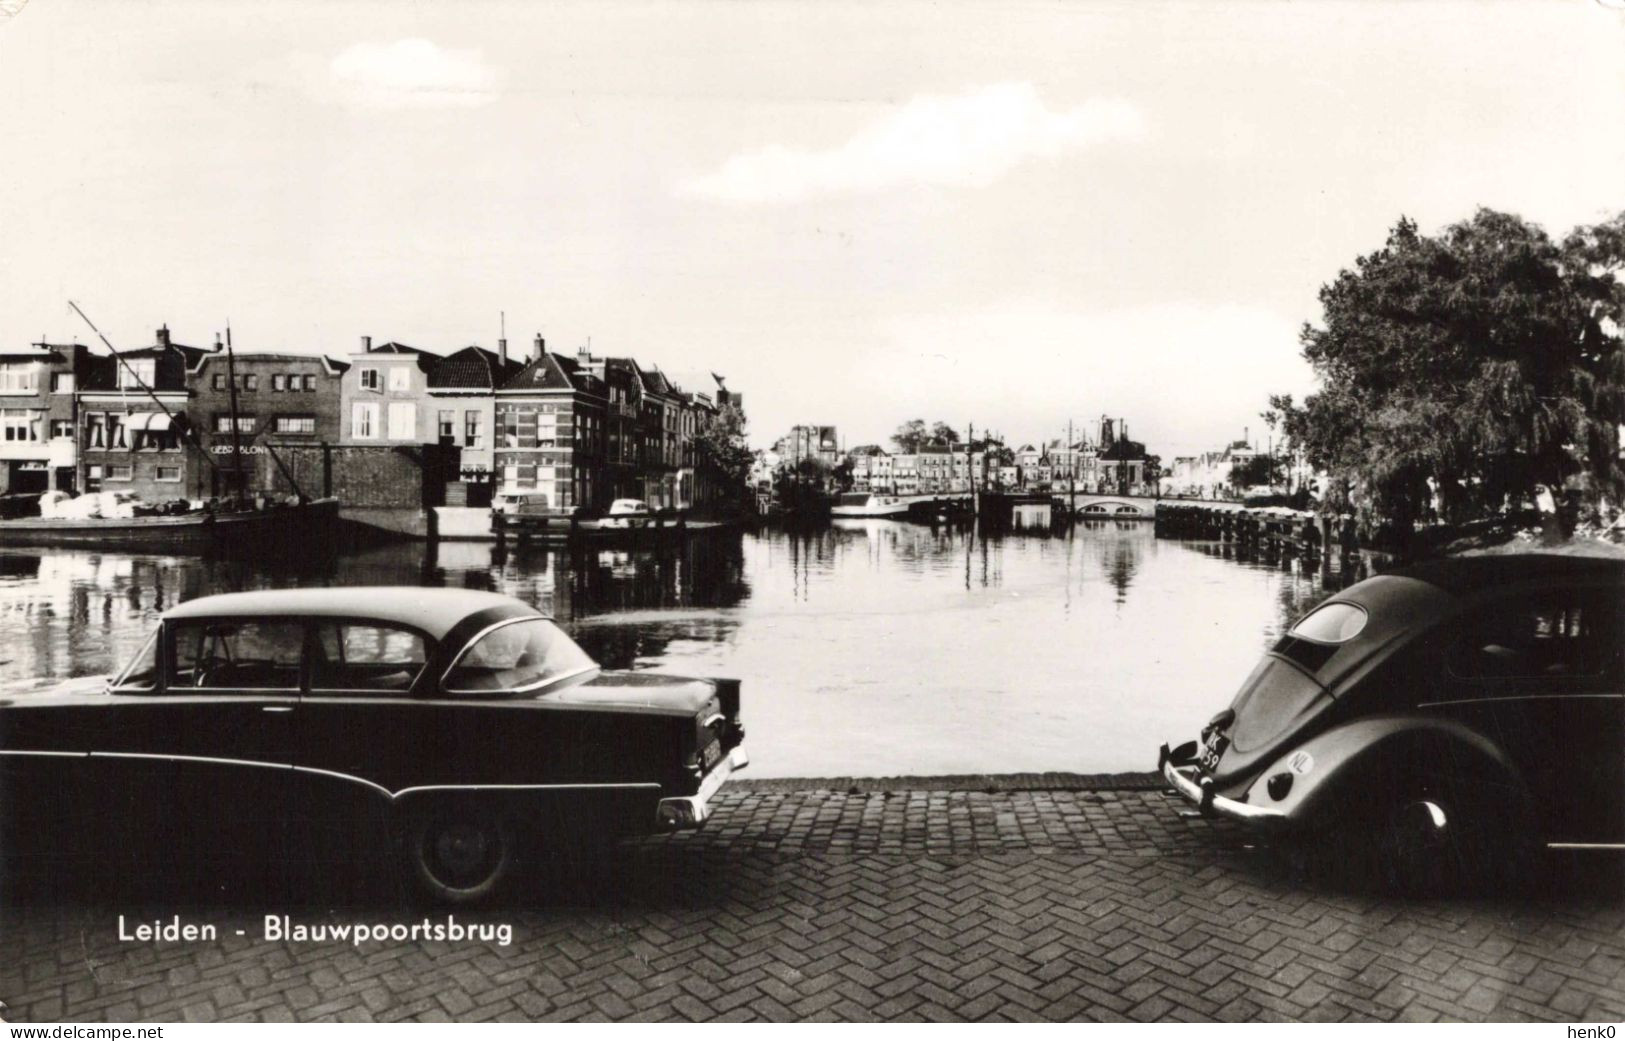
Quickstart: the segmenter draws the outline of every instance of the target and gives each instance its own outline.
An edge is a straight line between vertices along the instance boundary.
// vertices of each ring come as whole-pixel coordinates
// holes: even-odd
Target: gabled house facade
[[[430,352],[394,342],[373,346],[370,335],[361,337],[361,350],[349,356],[350,368],[343,375],[341,386],[342,443],[365,445],[437,443],[436,421],[428,395],[428,373],[442,358]]]
[[[497,475],[495,459],[496,391],[522,368],[524,363],[509,358],[506,340],[499,340],[496,352],[476,346],[466,347],[434,362],[426,378],[427,407],[433,424],[433,442],[461,448],[459,477],[464,501],[471,506],[489,505]]]
[[[547,351],[544,340],[537,336],[531,358],[495,392],[496,443],[493,448],[499,491],[541,495],[550,509],[606,510],[612,491],[604,477],[606,454],[606,403],[605,382],[575,360]]]

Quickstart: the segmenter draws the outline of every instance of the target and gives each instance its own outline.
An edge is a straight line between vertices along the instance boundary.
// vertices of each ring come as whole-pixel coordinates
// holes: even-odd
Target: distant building
[[[1114,492],[1122,494],[1139,494],[1146,491],[1146,478],[1148,459],[1145,444],[1128,439],[1126,423],[1118,428],[1117,421],[1103,417],[1101,424],[1100,447],[1097,459],[1098,470],[1097,489],[1102,492]]]
[[[896,453],[891,456],[891,465],[893,488],[897,494],[907,495],[918,494],[922,491],[920,472],[920,455],[916,453]]]
[[[75,491],[77,484],[76,388],[89,363],[89,351],[84,345],[36,343],[26,348],[0,351],[0,493],[34,493],[52,490]]]
[[[538,335],[530,359],[497,390],[495,408],[496,436],[494,455],[501,491],[538,493],[552,509],[607,509],[613,490],[606,479],[605,382],[567,357],[546,351],[545,341]]]
[[[507,341],[500,338],[496,352],[470,345],[432,363],[426,375],[426,408],[431,414],[433,443],[459,447],[459,484],[464,487],[448,493],[468,506],[489,506],[496,479],[494,444],[496,390],[523,367],[521,362],[509,358]]]
[[[350,368],[343,375],[341,387],[341,413],[344,418],[343,443],[364,445],[437,443],[436,417],[432,415],[428,395],[428,373],[442,358],[430,352],[394,342],[373,346],[371,336],[361,337],[361,350],[349,356]]]
[[[155,503],[185,498],[203,470],[214,470],[214,461],[185,446],[176,421],[193,422],[187,372],[215,350],[173,343],[166,325],[157,330],[154,345],[119,352],[118,356],[88,356],[78,391],[78,486],[83,492],[128,491],[143,500]]]
[[[186,372],[189,419],[205,454],[215,463],[192,467],[187,479],[187,496],[201,498],[269,490],[287,483],[275,479],[275,453],[280,446],[292,444],[338,444],[342,435],[341,404],[343,375],[349,363],[320,356],[288,353],[215,351],[195,357]],[[236,477],[237,450],[241,452],[243,483],[239,490]],[[236,383],[235,403],[236,435],[233,439],[233,375]]]
[[[809,458],[814,459],[832,469],[841,460],[836,427],[832,426],[796,425],[774,445],[774,450],[792,467]]]

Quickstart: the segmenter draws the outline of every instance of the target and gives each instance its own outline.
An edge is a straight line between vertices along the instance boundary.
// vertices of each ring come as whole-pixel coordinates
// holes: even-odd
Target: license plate
[[[707,770],[721,758],[721,749],[720,742],[714,741],[701,749],[701,762],[702,768]]]
[[[1197,766],[1202,773],[1211,774],[1216,770],[1219,761],[1227,744],[1227,739],[1221,734],[1215,733],[1210,735],[1198,759]]]

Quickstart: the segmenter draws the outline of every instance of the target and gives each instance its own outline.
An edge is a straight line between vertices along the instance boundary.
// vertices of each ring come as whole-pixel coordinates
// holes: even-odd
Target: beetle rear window
[[[1367,621],[1367,614],[1364,609],[1348,603],[1329,603],[1321,606],[1300,620],[1290,631],[1291,635],[1322,643],[1341,643],[1351,639],[1362,631]]]
[[[530,618],[499,625],[481,634],[463,651],[444,677],[443,686],[448,694],[484,694],[527,691],[597,670],[596,663],[555,624],[543,618]]]

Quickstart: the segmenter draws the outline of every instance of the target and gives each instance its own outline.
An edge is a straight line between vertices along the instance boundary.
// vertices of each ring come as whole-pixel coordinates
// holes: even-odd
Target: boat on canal
[[[207,507],[180,513],[154,513],[123,517],[95,517],[73,518],[37,516],[0,520],[0,546],[65,546],[90,545],[110,549],[148,549],[157,548],[186,550],[239,549],[286,546],[295,541],[309,545],[311,539],[321,540],[331,534],[339,521],[339,499],[321,498],[298,504],[276,504],[237,510]]]
[[[831,507],[831,514],[835,517],[881,517],[902,516],[909,512],[910,500],[903,496],[869,492],[842,493]]]

